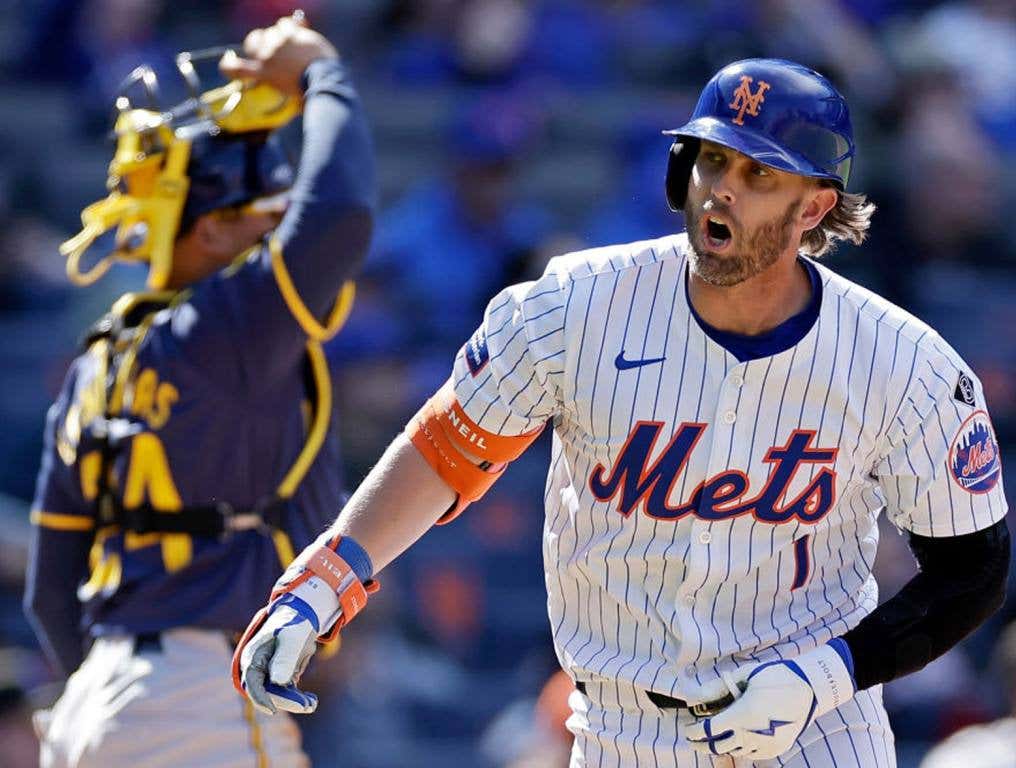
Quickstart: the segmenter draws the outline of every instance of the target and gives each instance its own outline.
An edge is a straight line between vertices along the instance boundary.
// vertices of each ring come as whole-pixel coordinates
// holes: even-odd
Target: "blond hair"
[[[836,205],[827,213],[819,224],[802,235],[800,250],[811,257],[820,257],[834,249],[838,241],[847,240],[856,245],[863,243],[866,238],[876,206],[863,194],[838,191],[838,200]],[[822,186],[832,186],[827,182],[823,182]]]

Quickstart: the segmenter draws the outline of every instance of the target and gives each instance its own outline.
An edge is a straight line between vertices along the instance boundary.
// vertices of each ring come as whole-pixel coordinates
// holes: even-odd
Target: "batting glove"
[[[233,658],[233,686],[249,699],[256,709],[268,714],[281,710],[307,715],[317,708],[317,696],[299,689],[299,680],[316,649],[316,643],[331,642],[338,633],[366,604],[367,594],[377,590],[377,583],[368,579],[373,568],[365,551],[352,538],[324,537],[306,549],[285,572],[273,589],[269,604],[255,615],[236,648]]]
[[[719,714],[699,720],[686,729],[686,738],[694,749],[705,754],[748,758],[754,760],[772,759],[786,752],[814,719],[839,706],[852,698],[856,690],[852,669],[853,663],[848,646],[842,639],[837,638],[795,659],[770,662],[755,668],[749,676],[744,694]]]

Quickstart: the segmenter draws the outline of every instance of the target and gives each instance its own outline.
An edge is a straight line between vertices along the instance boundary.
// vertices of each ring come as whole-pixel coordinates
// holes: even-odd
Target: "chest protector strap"
[[[237,507],[226,501],[192,504],[176,510],[160,510],[149,503],[127,508],[109,487],[109,472],[120,442],[116,437],[125,387],[131,376],[136,353],[157,312],[169,308],[186,299],[187,293],[163,293],[127,294],[113,306],[113,310],[94,325],[85,337],[84,344],[89,350],[99,344],[106,357],[104,419],[98,430],[102,456],[96,512],[98,527],[113,526],[139,534],[155,533],[178,534],[217,538],[242,530],[259,529],[281,529],[286,504],[296,491],[324,443],[332,409],[332,387],[326,359],[320,343],[311,339],[306,345],[305,371],[306,389],[312,396],[313,414],[304,446],[273,494],[263,497],[250,507]]]

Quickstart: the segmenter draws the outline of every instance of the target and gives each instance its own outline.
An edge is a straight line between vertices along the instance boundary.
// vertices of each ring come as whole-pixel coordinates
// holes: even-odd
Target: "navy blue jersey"
[[[308,67],[302,155],[287,214],[271,237],[235,265],[197,284],[162,310],[146,316],[109,357],[100,341],[75,360],[47,419],[43,458],[33,508],[34,532],[25,603],[48,652],[68,672],[81,661],[84,634],[151,632],[184,625],[239,631],[261,605],[292,553],[302,550],[335,516],[343,500],[343,481],[331,385],[323,355],[312,356],[316,342],[341,321],[340,290],[358,266],[369,244],[375,190],[370,140],[356,94],[339,62],[321,59]],[[177,533],[137,533],[97,522],[96,503],[103,483],[124,509],[145,505],[167,511],[224,501],[241,510],[274,496],[284,480],[303,477],[283,505],[274,529],[242,530],[220,538]],[[319,446],[311,463],[290,474],[309,440]],[[104,428],[114,448],[105,462],[100,455]],[[330,419],[313,418],[319,406]]]

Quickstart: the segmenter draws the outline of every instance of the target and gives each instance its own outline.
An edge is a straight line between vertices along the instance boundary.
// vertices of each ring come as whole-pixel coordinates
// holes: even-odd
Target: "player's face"
[[[169,278],[168,287],[177,288],[192,284],[229,265],[236,257],[256,244],[269,232],[277,226],[282,216],[282,211],[259,212],[230,210],[226,211],[215,211],[198,218],[191,230],[179,239],[174,248],[172,273]]]
[[[802,176],[782,172],[762,164],[747,156],[719,145],[703,141],[691,175],[684,212],[692,251],[690,258],[692,270],[706,282],[723,286],[735,285],[758,274],[773,264],[785,253],[795,253],[802,231],[799,214],[810,181]]]

